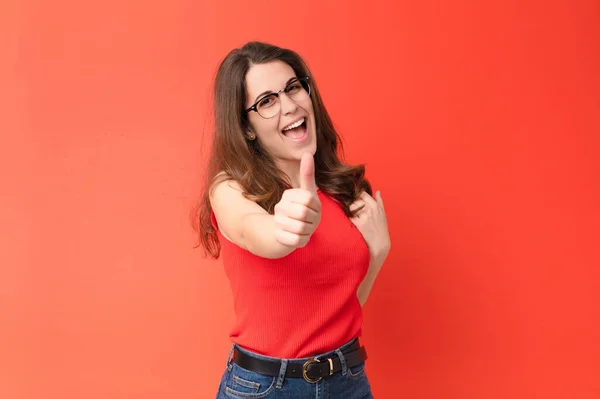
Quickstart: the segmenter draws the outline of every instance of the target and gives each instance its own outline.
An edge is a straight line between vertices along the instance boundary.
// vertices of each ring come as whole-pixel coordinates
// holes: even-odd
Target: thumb
[[[309,153],[304,153],[301,159],[300,170],[300,188],[316,193],[317,187],[315,180],[315,171],[314,160],[313,156]]]

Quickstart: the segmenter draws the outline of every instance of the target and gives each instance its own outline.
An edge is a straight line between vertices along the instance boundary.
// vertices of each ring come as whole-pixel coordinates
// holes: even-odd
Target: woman
[[[236,320],[230,336],[233,343],[216,398],[339,398],[352,399],[373,398],[365,370],[366,350],[360,344],[363,305],[390,249],[390,241],[383,203],[379,191],[373,199],[370,184],[364,177],[364,166],[347,166],[338,159],[341,143],[321,99],[315,80],[303,60],[295,52],[260,42],[252,42],[230,52],[218,67],[214,92],[215,132],[206,185],[199,215],[200,239],[206,251],[216,259],[220,254],[233,291]]]

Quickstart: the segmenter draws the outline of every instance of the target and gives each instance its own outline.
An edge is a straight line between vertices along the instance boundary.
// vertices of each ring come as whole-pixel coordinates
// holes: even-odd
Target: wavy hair
[[[270,214],[274,214],[274,207],[281,199],[285,189],[292,186],[288,176],[277,168],[274,159],[260,144],[258,140],[248,141],[244,135],[250,125],[245,112],[246,91],[245,82],[246,75],[252,66],[280,59],[290,66],[298,77],[310,76],[311,98],[315,115],[317,146],[315,157],[315,180],[320,190],[339,203],[347,216],[353,216],[358,210],[350,211],[350,206],[364,190],[372,196],[372,189],[365,175],[365,165],[348,165],[343,162],[343,145],[320,96],[317,84],[307,65],[296,52],[269,44],[254,41],[230,52],[219,65],[214,84],[214,135],[204,182],[204,189],[193,216],[193,223],[205,252],[215,259],[219,257],[221,248],[217,233],[211,222],[210,190],[223,180],[235,180],[242,188],[244,197],[257,203]]]

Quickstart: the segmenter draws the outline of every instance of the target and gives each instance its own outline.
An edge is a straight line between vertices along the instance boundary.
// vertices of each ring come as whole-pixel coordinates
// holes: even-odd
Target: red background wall
[[[0,6],[0,171],[0,397],[5,399],[138,398],[213,398],[230,344],[227,335],[233,318],[229,287],[219,262],[203,260],[187,217],[197,198],[210,130],[208,99],[217,62],[231,49],[255,38],[295,49],[309,61],[335,122],[346,143],[347,161],[365,163],[373,188],[383,190],[394,247],[366,306],[363,341],[369,350],[368,372],[376,398],[600,398],[599,250],[600,206],[599,2],[538,1],[478,2],[394,1],[326,3],[310,0],[294,5],[279,1],[171,2],[122,1],[87,2],[60,0],[52,2],[3,2]]]

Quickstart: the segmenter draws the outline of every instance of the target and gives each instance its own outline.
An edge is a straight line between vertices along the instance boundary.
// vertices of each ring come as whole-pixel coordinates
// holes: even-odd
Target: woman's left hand
[[[350,209],[352,211],[364,205],[364,208],[358,212],[355,216],[350,218],[352,222],[358,229],[367,243],[370,255],[372,260],[376,260],[383,261],[389,253],[391,245],[386,215],[384,206],[380,191],[377,191],[374,199],[366,192],[362,192],[359,198],[351,204]]]

